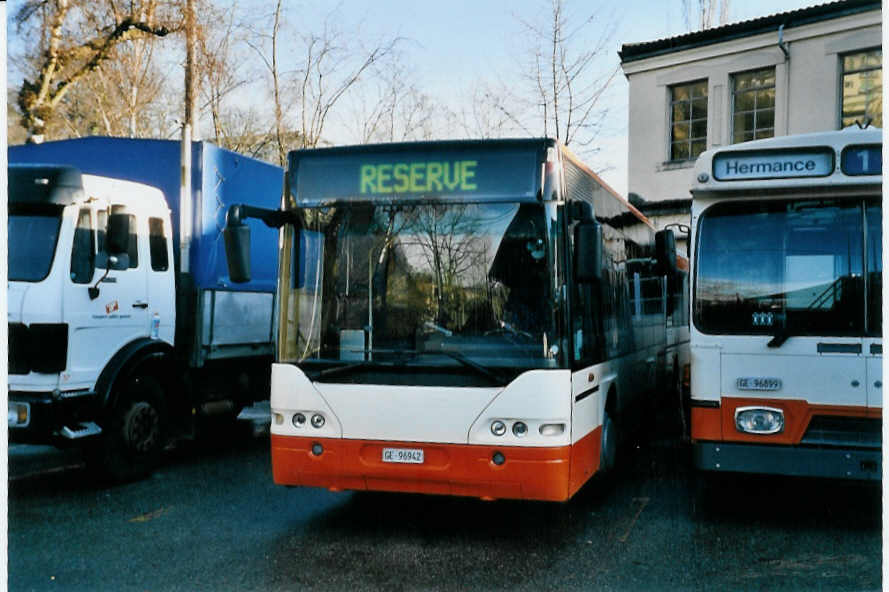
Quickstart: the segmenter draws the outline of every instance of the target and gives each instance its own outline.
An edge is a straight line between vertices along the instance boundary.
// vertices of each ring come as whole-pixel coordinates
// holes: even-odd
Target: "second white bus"
[[[872,480],[881,479],[882,357],[881,324],[882,253],[881,210],[882,195],[881,130],[851,128],[841,131],[774,138],[720,148],[703,153],[696,164],[692,211],[693,285],[691,336],[691,433],[696,467],[705,471],[759,473]]]

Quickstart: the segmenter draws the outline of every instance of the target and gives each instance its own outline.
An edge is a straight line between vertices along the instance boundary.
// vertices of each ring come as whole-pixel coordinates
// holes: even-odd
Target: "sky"
[[[401,37],[420,89],[454,107],[466,101],[472,86],[480,80],[505,80],[516,68],[517,56],[528,46],[519,18],[532,23],[536,17],[545,17],[547,0],[340,0],[340,12],[348,16],[349,24],[360,26],[361,42],[371,43],[376,39]],[[567,0],[568,9],[576,15],[597,13],[602,27],[610,25],[615,28],[603,68],[616,68],[619,64],[617,53],[623,43],[643,42],[688,33],[683,16],[683,0],[623,0],[619,2]],[[615,190],[625,195],[627,184],[627,118],[628,90],[625,78],[619,71],[603,101],[609,115],[595,145],[599,152],[588,157],[589,162]],[[726,0],[730,2],[729,23],[819,4],[811,0]],[[288,17],[296,29],[308,30],[319,26],[331,9],[331,2],[285,0]],[[259,13],[271,13],[274,3],[269,0],[238,0],[238,4]],[[335,142],[347,136],[344,126],[334,123],[326,133]],[[597,24],[586,29],[593,41],[602,35]],[[24,41],[16,38],[14,28],[9,27],[9,48]],[[11,1],[7,15],[12,15],[21,0]],[[16,84],[14,73],[10,72],[9,84]],[[685,4],[697,4],[697,0],[686,0]]]
[[[414,0],[380,0],[372,4],[379,8],[362,12],[365,30],[401,35],[417,42],[410,54],[426,91],[446,95],[471,86],[474,80],[510,70],[523,46],[517,36],[522,29],[516,18],[530,19],[546,10],[545,4],[537,0],[449,0],[445,2],[418,2]],[[622,0],[618,2],[569,2],[568,6],[576,15],[586,11],[602,13],[602,23],[615,23],[616,29],[611,41],[612,68],[619,65],[618,52],[622,44],[653,40],[688,33],[682,11],[683,0]],[[627,125],[628,87],[625,79],[620,72],[614,79],[606,99],[609,114],[605,127],[597,140],[598,154],[592,157],[590,163],[613,188],[625,196],[627,188]],[[823,2],[799,0],[729,0],[729,22],[741,21],[818,4]],[[344,6],[354,6],[360,12],[369,2],[345,1]],[[688,0],[688,4],[697,4],[696,0]]]

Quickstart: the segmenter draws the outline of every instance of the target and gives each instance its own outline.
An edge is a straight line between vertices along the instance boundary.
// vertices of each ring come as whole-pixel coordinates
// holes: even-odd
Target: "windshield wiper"
[[[767,347],[772,348],[779,348],[788,340],[791,335],[789,330],[786,326],[777,332],[773,335],[771,340],[767,343]]]
[[[461,354],[454,352],[439,351],[434,353],[440,353],[457,361],[465,366],[474,370],[479,374],[492,380],[498,385],[504,385],[509,382],[504,377],[492,370],[467,358]]]
[[[836,301],[836,293],[842,282],[846,276],[840,276],[833,281],[827,288],[820,293],[804,308],[799,310],[800,313],[810,312],[820,307],[828,301],[832,295]],[[788,327],[786,319],[787,313],[785,307],[785,326],[779,329],[773,336],[771,340],[767,343],[767,347],[772,348],[779,348],[788,340],[791,335],[790,328]]]
[[[369,366],[371,362],[365,361],[360,361],[352,364],[347,364],[325,369],[319,371],[314,380],[340,374],[347,374],[365,367]]]

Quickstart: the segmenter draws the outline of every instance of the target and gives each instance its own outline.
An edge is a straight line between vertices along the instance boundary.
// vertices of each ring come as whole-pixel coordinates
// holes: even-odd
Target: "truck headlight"
[[[8,402],[8,427],[27,427],[30,422],[30,407],[28,403]]]
[[[784,415],[783,410],[769,407],[742,407],[735,410],[735,423],[737,430],[744,433],[759,434],[775,434],[783,431],[784,427]]]

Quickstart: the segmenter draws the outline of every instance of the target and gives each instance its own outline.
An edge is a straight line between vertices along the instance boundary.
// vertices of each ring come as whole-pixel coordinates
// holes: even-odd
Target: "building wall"
[[[790,56],[787,60],[778,45],[778,31],[724,42],[624,63],[623,68],[629,83],[629,126],[628,191],[648,201],[689,198],[694,160],[670,162],[670,86],[705,79],[708,87],[707,149],[731,143],[732,74],[771,66],[775,67],[775,136],[839,129],[840,123],[842,69],[841,54],[881,47],[881,11],[868,12],[784,30],[784,40]]]

